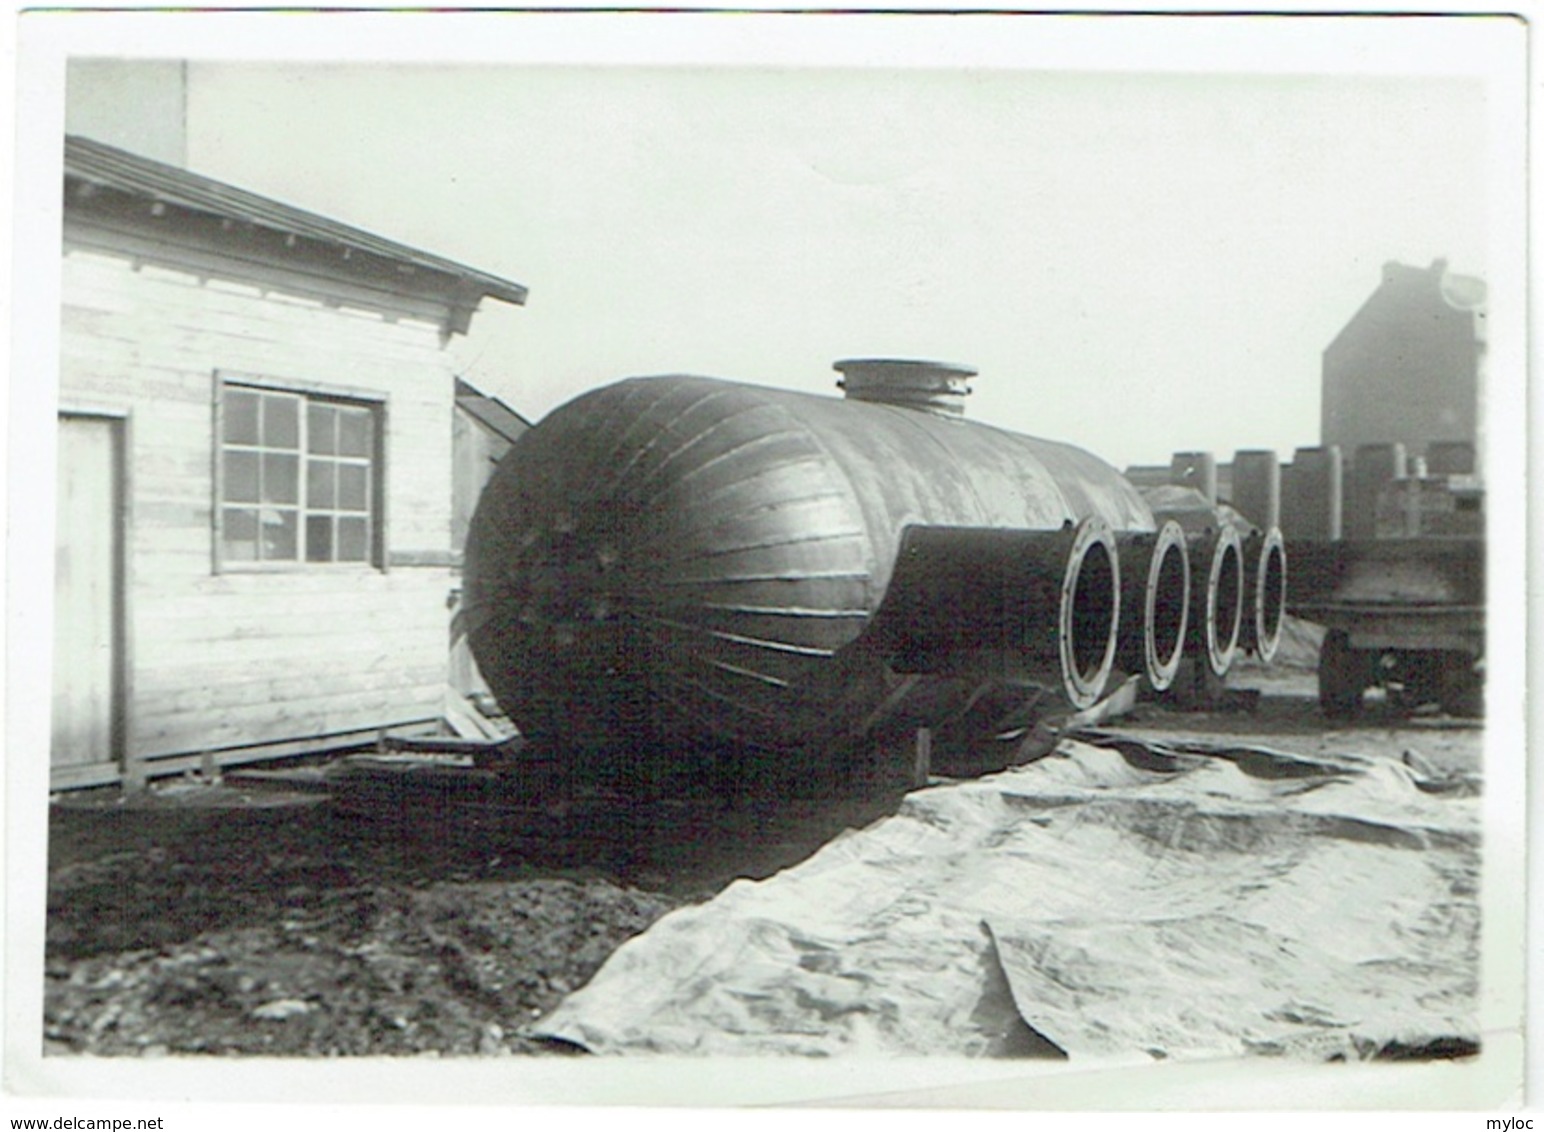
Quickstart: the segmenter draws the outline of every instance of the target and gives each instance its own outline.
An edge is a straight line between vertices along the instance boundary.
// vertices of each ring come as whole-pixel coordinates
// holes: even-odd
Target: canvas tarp
[[[909,794],[896,814],[831,842],[807,861],[763,881],[737,881],[707,903],[677,910],[620,948],[590,982],[537,1024],[535,1032],[601,1053],[1062,1055],[1184,1057],[1261,1053],[1358,1057],[1392,1046],[1475,1040],[1478,968],[1478,800],[1470,788],[1426,781],[1402,763],[1354,757],[1318,761],[1259,749],[1190,750],[1111,740],[1108,746],[1069,741],[1037,763],[979,780],[941,785]]]

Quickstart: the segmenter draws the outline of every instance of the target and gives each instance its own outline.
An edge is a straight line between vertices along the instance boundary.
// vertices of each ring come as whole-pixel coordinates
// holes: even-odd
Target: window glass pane
[[[295,397],[268,394],[262,397],[262,427],[263,445],[271,447],[298,448],[299,426],[298,416],[299,400]]]
[[[282,510],[275,508],[264,508],[261,512],[262,534],[262,556],[264,560],[297,560],[297,513],[292,510]]]
[[[332,561],[332,517],[312,515],[306,518],[306,560],[313,562],[325,562]]]
[[[222,407],[224,440],[231,443],[254,444],[258,442],[258,394],[226,388]]]
[[[339,418],[339,452],[344,455],[366,457],[371,456],[371,414],[369,410],[348,408],[338,410]]]
[[[346,510],[367,511],[369,469],[367,465],[341,464],[338,468],[338,508]]]
[[[336,423],[337,409],[325,404],[309,403],[307,409],[307,448],[309,452],[320,454],[332,454],[337,451],[336,440]]]
[[[233,562],[371,562],[374,556],[373,493],[380,417],[377,408],[312,398],[307,395],[231,386],[221,392],[222,556]]]
[[[336,466],[332,461],[311,459],[307,463],[307,490],[306,501],[309,508],[332,509],[336,504]]]
[[[263,502],[298,504],[298,467],[299,457],[295,455],[264,453],[262,458],[263,462],[262,487]]]
[[[337,549],[336,560],[341,561],[366,561],[368,557],[368,521],[364,518],[344,516],[339,516],[337,520]]]
[[[257,512],[249,509],[225,508],[222,517],[222,556],[228,561],[253,561],[257,559]]]
[[[259,498],[259,455],[255,452],[235,450],[226,450],[223,457],[224,465],[223,500],[231,502],[257,502]]]

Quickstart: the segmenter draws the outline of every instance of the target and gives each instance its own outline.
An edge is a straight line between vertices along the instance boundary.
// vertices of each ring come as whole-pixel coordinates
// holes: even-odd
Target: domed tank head
[[[837,361],[833,367],[844,376],[837,383],[849,399],[917,409],[945,415],[963,416],[964,398],[972,391],[967,380],[978,373],[974,368],[925,360],[867,358]]]

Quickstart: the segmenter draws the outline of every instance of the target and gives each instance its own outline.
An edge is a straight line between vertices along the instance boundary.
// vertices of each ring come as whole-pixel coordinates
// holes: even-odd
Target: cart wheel
[[[1319,700],[1322,712],[1330,718],[1345,719],[1354,717],[1361,709],[1363,692],[1368,685],[1369,670],[1364,651],[1352,649],[1348,634],[1341,630],[1334,630],[1327,634],[1321,647],[1318,668]]]
[[[1394,655],[1393,674],[1401,689],[1390,698],[1403,711],[1412,712],[1426,704],[1441,700],[1444,654],[1420,651],[1400,651]]]
[[[1438,684],[1438,701],[1443,711],[1452,716],[1463,718],[1477,718],[1483,715],[1483,680],[1475,665],[1474,658],[1463,652],[1455,651],[1442,654],[1439,661]]]

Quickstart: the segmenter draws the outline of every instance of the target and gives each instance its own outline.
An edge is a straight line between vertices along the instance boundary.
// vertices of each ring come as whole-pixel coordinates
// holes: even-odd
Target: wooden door
[[[121,626],[122,622],[121,423],[110,418],[61,415],[58,434],[55,605],[51,764],[56,784],[68,784],[92,766],[116,765],[121,755]]]

